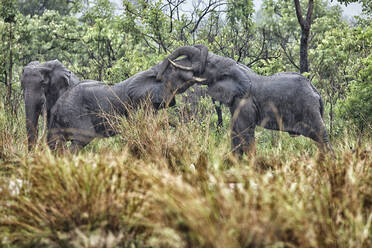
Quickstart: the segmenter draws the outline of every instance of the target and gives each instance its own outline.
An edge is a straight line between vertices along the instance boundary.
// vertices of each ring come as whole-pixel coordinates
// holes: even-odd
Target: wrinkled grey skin
[[[66,68],[57,60],[49,61],[41,65],[38,61],[31,62],[23,68],[21,79],[21,83],[23,91],[26,115],[26,126],[28,141],[28,149],[31,150],[36,141],[38,130],[38,120],[43,108],[46,110],[47,124],[48,126],[50,122],[50,111],[60,96],[69,88],[74,86],[79,83],[79,79],[70,71]]]
[[[297,73],[288,72],[278,73],[271,76],[262,76],[255,73],[248,67],[228,58],[209,53],[208,54],[205,65],[205,69],[203,73],[193,70],[196,76],[206,79],[204,83],[208,85],[208,94],[214,99],[228,106],[232,116],[232,132],[231,134],[233,151],[239,155],[246,153],[254,152],[254,142],[255,126],[261,126],[268,129],[284,131],[292,135],[302,135],[310,138],[320,144],[322,148],[331,149],[328,139],[326,128],[322,118],[324,108],[322,99],[319,93],[307,78]],[[188,55],[194,48],[190,46],[190,50],[180,55]]]
[[[93,81],[86,81],[68,90],[63,96],[59,98],[52,110],[52,120],[48,128],[48,143],[51,149],[58,149],[65,146],[66,141],[71,141],[70,150],[75,151],[79,150],[89,143],[94,137],[108,137],[116,134],[110,124],[110,116],[126,116],[129,109],[135,108],[145,101],[149,100],[155,109],[175,105],[174,94],[183,92],[193,84],[193,72],[182,70],[169,66],[165,69],[161,80],[157,79],[158,72],[160,67],[164,63],[160,63],[145,71],[141,72],[122,82],[111,86],[104,83]],[[189,59],[185,58],[178,62],[189,66],[192,64]],[[198,49],[199,57],[201,52]]]

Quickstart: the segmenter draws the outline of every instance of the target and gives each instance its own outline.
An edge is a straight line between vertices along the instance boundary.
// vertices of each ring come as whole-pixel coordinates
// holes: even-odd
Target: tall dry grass
[[[142,110],[131,113],[128,118],[118,120],[119,135],[112,139],[97,140],[78,154],[53,155],[46,147],[40,147],[32,153],[26,153],[24,145],[18,146],[12,135],[6,137],[6,143],[15,153],[7,153],[6,158],[1,160],[0,168],[0,245],[11,247],[372,247],[372,144],[365,140],[358,143],[352,136],[341,139],[334,144],[335,156],[321,156],[308,139],[292,139],[282,134],[275,142],[259,140],[271,136],[258,132],[258,156],[237,161],[230,153],[229,140],[227,129],[217,134],[213,128],[193,122],[184,123],[169,115],[167,111],[154,112]]]

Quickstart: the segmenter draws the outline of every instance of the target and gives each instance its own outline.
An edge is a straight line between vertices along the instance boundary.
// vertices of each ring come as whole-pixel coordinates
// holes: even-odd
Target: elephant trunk
[[[197,47],[200,51],[200,61],[199,74],[202,74],[205,70],[206,65],[208,57],[208,47],[207,47],[203,45],[199,44],[200,45],[195,45],[195,47]]]
[[[26,121],[26,127],[28,143],[28,150],[31,150],[32,148],[36,143],[37,138],[38,134],[38,121],[43,105],[45,102],[43,98],[39,99],[38,99],[31,95],[26,92],[24,97],[25,101]]]

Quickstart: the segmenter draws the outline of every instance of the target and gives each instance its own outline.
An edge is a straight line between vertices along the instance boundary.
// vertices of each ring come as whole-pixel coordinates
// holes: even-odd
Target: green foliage
[[[253,7],[253,3],[251,0],[247,0],[231,1],[232,0],[228,1],[228,10],[227,8],[228,20],[232,26],[236,28],[249,29],[253,23],[252,19],[253,11],[254,13]]]
[[[82,0],[50,0],[46,1],[34,0],[18,0],[18,7],[20,12],[24,15],[28,15],[32,16],[37,15],[41,15],[48,10],[54,10],[58,12],[59,14],[64,15],[68,15],[71,13],[75,13],[81,8]]]
[[[7,23],[11,23],[15,22],[15,17],[17,13],[16,4],[16,0],[1,0],[0,11],[0,16],[2,20]]]
[[[170,44],[170,25],[166,16],[161,7],[162,5],[162,1],[146,1],[142,0],[135,3],[135,4],[130,1],[124,1],[123,4],[125,8],[125,15],[124,20],[126,24],[125,29],[134,34],[137,41],[139,39],[146,41],[147,45],[154,49],[161,49],[166,52]],[[152,46],[154,42],[156,45]]]
[[[372,127],[371,125],[372,121],[372,56],[371,52],[372,48],[372,25],[370,25],[367,30],[362,31],[360,28],[355,31],[358,32],[358,39],[357,43],[364,45],[367,52],[368,57],[360,57],[361,68],[355,78],[351,85],[350,91],[346,99],[344,108],[341,108],[341,114],[344,118],[351,119],[351,121],[359,127],[360,131],[362,131],[366,129],[370,131]]]
[[[13,31],[15,25],[17,12],[16,6],[14,0],[1,0],[0,9],[0,42],[2,43],[0,49],[0,82],[7,84],[9,80],[8,81],[9,66],[10,54],[10,50],[14,49],[9,45],[13,42],[14,36]]]

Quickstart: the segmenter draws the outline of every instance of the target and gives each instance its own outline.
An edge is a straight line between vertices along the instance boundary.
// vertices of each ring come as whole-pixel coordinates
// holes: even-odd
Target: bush
[[[360,72],[359,76],[359,80],[353,83],[349,94],[345,102],[345,108],[341,111],[341,115],[345,118],[350,118],[353,123],[356,124],[361,131],[366,131],[366,129],[369,129],[369,133],[372,129],[371,125],[372,121],[372,54],[366,59],[364,61],[365,69]]]

